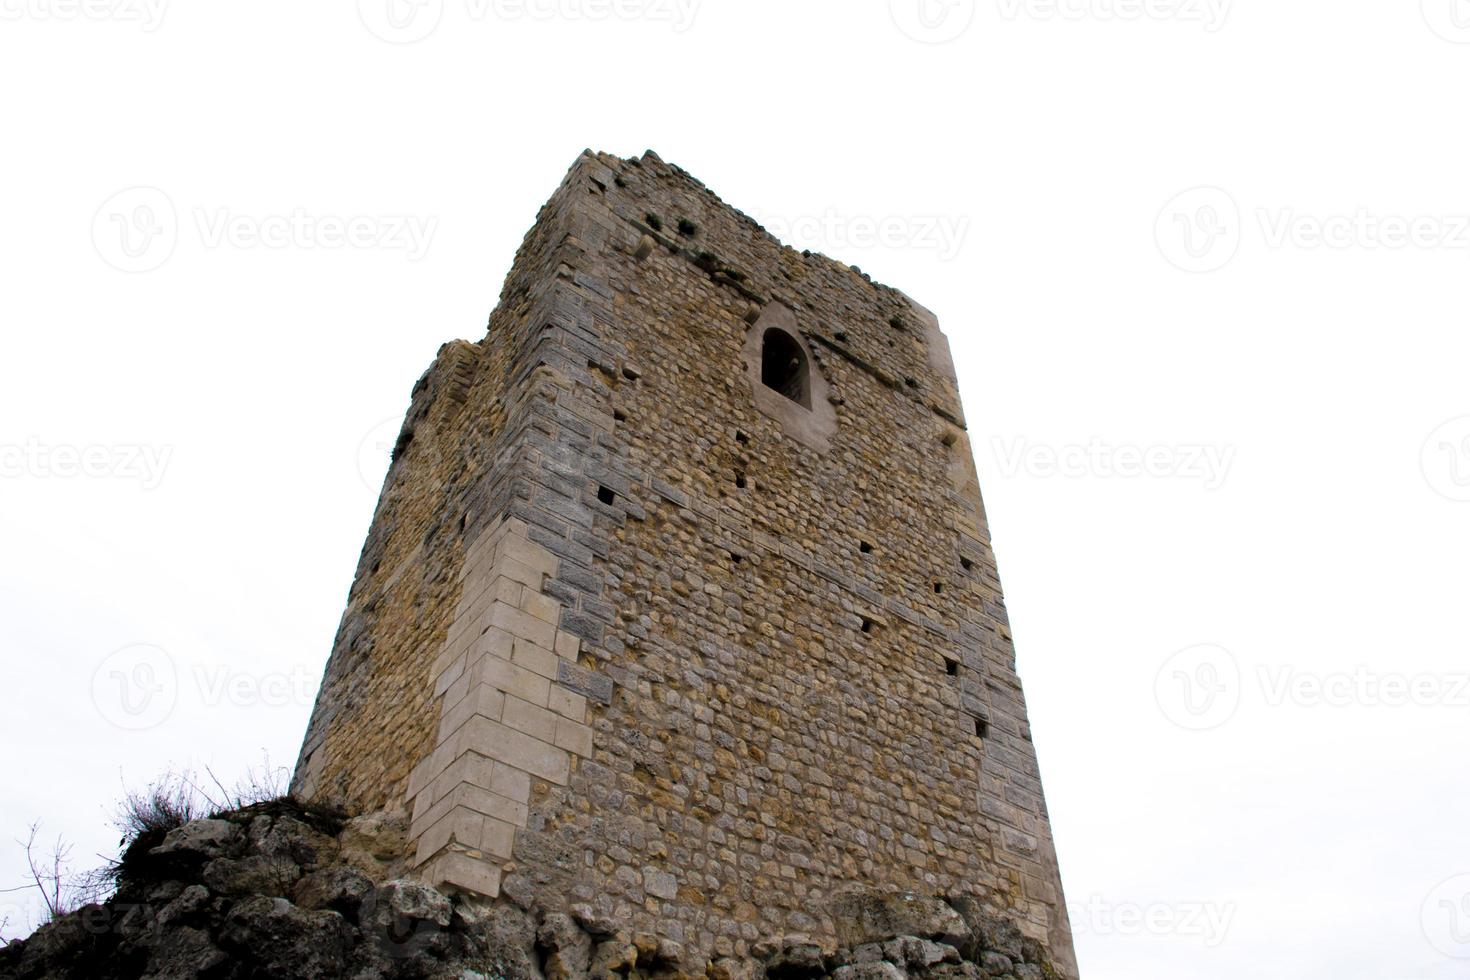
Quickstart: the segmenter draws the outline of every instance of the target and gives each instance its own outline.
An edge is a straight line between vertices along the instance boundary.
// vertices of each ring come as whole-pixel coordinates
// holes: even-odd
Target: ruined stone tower
[[[1076,972],[1054,850],[999,582],[948,346],[933,315],[903,295],[825,257],[791,251],[688,175],[650,153],[632,160],[588,152],[579,158],[523,243],[483,341],[447,343],[414,390],[297,766],[294,790],[363,811],[403,809],[411,814],[407,862],[430,883],[524,903],[580,904],[708,956],[743,956],[761,939],[803,933],[830,947],[844,940],[832,903],[867,892],[967,898],[1044,944],[1061,976]]]

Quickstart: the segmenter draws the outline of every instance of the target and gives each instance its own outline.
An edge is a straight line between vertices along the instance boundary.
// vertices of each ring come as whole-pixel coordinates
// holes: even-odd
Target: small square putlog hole
[[[616,493],[611,488],[604,486],[599,486],[597,494],[598,500],[602,503],[610,506],[616,502]]]

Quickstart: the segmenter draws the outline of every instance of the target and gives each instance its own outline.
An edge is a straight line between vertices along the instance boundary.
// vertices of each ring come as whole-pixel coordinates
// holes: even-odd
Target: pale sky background
[[[588,146],[630,156],[651,146],[795,244],[855,263],[937,311],[954,348],[1028,697],[1085,979],[1447,980],[1470,975],[1470,656],[1469,184],[1470,2],[1455,0],[921,0],[621,0],[611,16],[571,0],[207,4],[134,0],[0,0],[0,632],[6,777],[0,784],[0,888],[23,883],[19,838],[34,818],[87,854],[110,851],[112,801],[170,766],[292,765],[411,386],[446,339],[479,338],[517,244],[577,153]],[[0,894],[13,924],[36,911],[25,894]]]

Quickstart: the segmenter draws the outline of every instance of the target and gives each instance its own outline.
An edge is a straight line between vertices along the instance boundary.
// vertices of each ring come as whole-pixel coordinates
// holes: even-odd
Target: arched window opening
[[[762,361],[762,383],[787,398],[810,409],[809,369],[806,355],[796,340],[783,330],[775,328],[765,330],[763,338]]]

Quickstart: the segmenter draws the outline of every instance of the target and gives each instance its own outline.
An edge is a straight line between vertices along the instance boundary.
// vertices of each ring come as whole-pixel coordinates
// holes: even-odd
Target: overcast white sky
[[[652,146],[789,240],[859,265],[937,311],[953,343],[1016,636],[1084,975],[1089,980],[1263,977],[1296,980],[1445,980],[1470,974],[1470,681],[1466,628],[1470,534],[1470,195],[1467,191],[1470,2],[1457,0],[831,0],[618,0],[449,0],[223,4],[130,0],[0,0],[0,167],[0,632],[6,779],[0,782],[0,889],[23,881],[17,838],[34,818],[87,854],[111,849],[111,801],[172,765],[292,765],[411,384],[448,338],[479,338],[517,244],[577,153],[588,146],[630,156]],[[25,895],[9,894],[13,922],[35,913]]]

